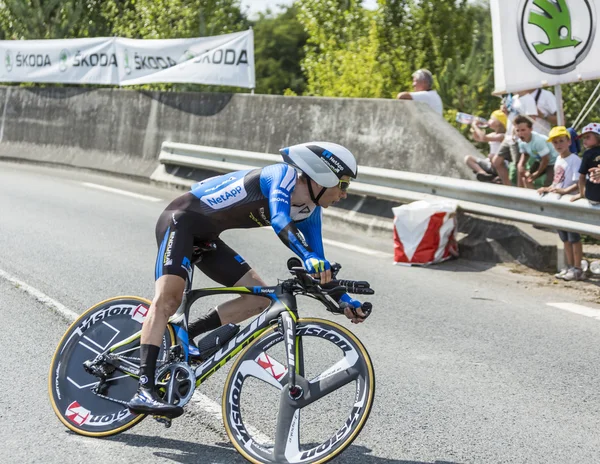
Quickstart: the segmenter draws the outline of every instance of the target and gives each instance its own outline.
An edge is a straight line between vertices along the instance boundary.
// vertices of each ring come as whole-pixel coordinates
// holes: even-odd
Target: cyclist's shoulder
[[[286,163],[280,162],[282,163],[277,163],[266,166],[261,169],[261,175],[280,175],[284,176],[292,173],[296,176],[296,171],[294,167]]]
[[[260,176],[261,186],[263,189],[268,188],[270,189],[275,188],[281,188],[290,191],[294,188],[297,178],[297,171],[291,165],[284,163],[279,163],[271,165],[262,168]]]

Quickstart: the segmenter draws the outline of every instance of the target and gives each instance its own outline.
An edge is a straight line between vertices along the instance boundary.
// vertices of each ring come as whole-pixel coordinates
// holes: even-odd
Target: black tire
[[[132,427],[146,417],[130,413],[125,405],[102,398],[90,391],[99,378],[86,372],[83,366],[84,361],[93,360],[97,354],[140,331],[143,321],[151,302],[142,298],[130,296],[120,296],[100,302],[86,311],[71,325],[62,338],[51,361],[48,386],[50,400],[54,411],[61,422],[68,428],[78,434],[93,437],[103,437],[118,434]],[[138,388],[138,377],[124,374],[116,369],[107,379],[108,388],[104,394],[124,402],[129,400]],[[126,350],[126,356],[133,359],[125,362],[139,369],[139,338],[116,350],[116,354]],[[165,332],[159,356],[159,364],[176,340],[170,324]]]
[[[305,463],[324,463],[338,455],[351,444],[367,421],[373,402],[375,391],[375,377],[371,360],[364,346],[347,328],[327,320],[307,318],[297,321],[297,337],[302,342],[295,356],[298,372],[302,372],[307,381],[304,404],[288,397],[284,337],[273,327],[250,344],[234,362],[225,384],[222,408],[225,428],[230,439],[239,453],[252,463],[298,462]],[[328,358],[334,359],[334,364],[330,366]],[[243,388],[248,388],[246,395]]]

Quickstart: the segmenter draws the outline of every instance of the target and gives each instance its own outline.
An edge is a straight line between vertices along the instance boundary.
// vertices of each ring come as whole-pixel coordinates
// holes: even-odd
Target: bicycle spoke
[[[338,372],[324,379],[310,382],[310,403],[314,402],[322,398],[332,392],[348,384],[348,383],[356,381],[360,374],[360,370],[353,368]]]
[[[277,379],[263,366],[256,361],[252,361],[244,361],[240,366],[239,371],[244,378],[249,376],[261,380],[270,385],[271,385],[279,390],[281,390],[285,384],[287,377],[286,375],[282,375]]]
[[[277,423],[274,451],[275,457],[278,463],[283,459],[289,460],[300,453],[300,409],[294,408],[289,402],[288,392],[285,390],[282,391]]]
[[[256,359],[255,362],[270,375],[277,381],[278,381],[281,387],[287,384],[287,375],[288,371],[287,367],[272,356],[263,351]]]

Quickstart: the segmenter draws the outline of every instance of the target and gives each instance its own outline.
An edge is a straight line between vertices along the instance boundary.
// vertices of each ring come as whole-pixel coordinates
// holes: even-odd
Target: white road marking
[[[13,284],[17,288],[19,288],[31,295],[47,307],[55,311],[65,318],[70,322],[73,322],[79,315],[58,302],[54,300],[40,291],[30,286],[24,282],[14,277],[2,270],[0,270],[0,278],[2,278]]]
[[[48,308],[57,312],[70,323],[74,322],[80,315],[40,291],[0,269],[0,278],[4,279],[9,282],[15,287],[26,292]],[[203,412],[211,415],[219,421],[222,420],[221,406],[217,403],[198,391],[195,391],[190,406],[194,405]],[[270,438],[251,425],[245,424],[248,431],[252,436],[262,444],[267,444],[271,442]],[[71,379],[67,379],[73,383]],[[94,383],[88,385],[93,385]]]
[[[162,199],[154,197],[144,195],[124,190],[114,188],[97,184],[85,182],[81,182],[82,185],[92,188],[109,192],[131,197],[153,202],[158,202],[162,201]]]
[[[195,404],[206,413],[211,415],[219,421],[222,421],[222,409],[220,405],[206,396],[196,391],[193,396],[191,402]],[[244,424],[250,436],[261,445],[273,445],[273,440],[252,425]]]
[[[329,239],[323,238],[323,243],[329,245],[348,250],[357,252],[371,256],[381,257],[386,258],[392,257],[394,254],[366,248]]]
[[[545,303],[549,306],[568,311],[577,314],[592,318],[600,321],[600,310],[591,308],[585,306],[572,303],[562,303],[558,302],[556,303]]]

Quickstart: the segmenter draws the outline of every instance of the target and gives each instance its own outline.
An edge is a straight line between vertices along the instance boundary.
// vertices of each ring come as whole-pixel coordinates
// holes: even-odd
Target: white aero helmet
[[[329,142],[309,142],[288,147],[280,150],[285,162],[294,166],[304,173],[318,184],[325,188],[336,187],[343,176],[348,176],[355,179],[357,175],[357,164],[355,158],[351,152],[343,146]]]

